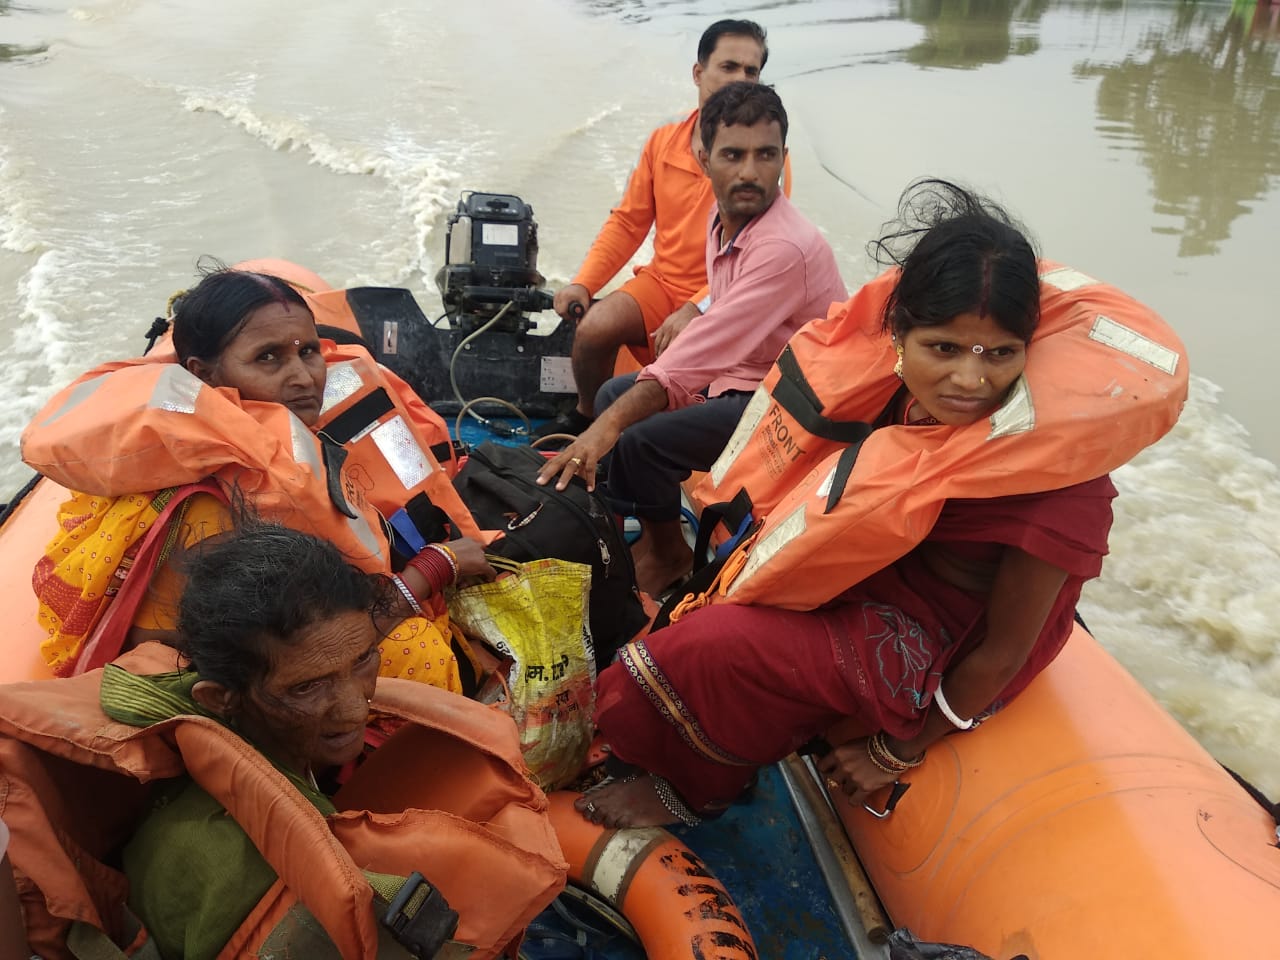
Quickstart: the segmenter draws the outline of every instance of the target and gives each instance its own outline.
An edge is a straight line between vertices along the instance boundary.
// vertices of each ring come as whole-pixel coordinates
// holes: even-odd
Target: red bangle
[[[421,551],[408,562],[408,566],[412,567],[423,576],[434,594],[441,593],[446,588],[452,585],[455,580],[453,568],[446,556],[429,546]]]
[[[455,585],[460,575],[460,570],[457,557],[453,550],[441,543],[433,543],[428,545],[425,549],[436,551],[447,560],[452,572],[450,585]]]

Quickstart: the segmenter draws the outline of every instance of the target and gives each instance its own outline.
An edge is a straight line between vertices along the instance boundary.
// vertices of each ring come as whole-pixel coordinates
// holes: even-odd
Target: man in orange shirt
[[[620,203],[612,210],[573,281],[555,294],[554,309],[565,319],[579,319],[572,350],[572,364],[578,395],[576,408],[549,421],[537,434],[562,433],[579,434],[594,420],[596,392],[613,374],[619,348],[627,346],[640,364],[648,364],[700,310],[698,304],[707,294],[705,246],[707,222],[716,198],[695,154],[701,141],[699,119],[701,108],[711,94],[732,81],[757,81],[768,57],[765,30],[754,21],[729,19],[713,23],[701,37],[692,75],[700,106],[682,122],[661,126],[650,135]],[[620,288],[593,305],[591,298],[630,260],[655,224],[654,258]]]

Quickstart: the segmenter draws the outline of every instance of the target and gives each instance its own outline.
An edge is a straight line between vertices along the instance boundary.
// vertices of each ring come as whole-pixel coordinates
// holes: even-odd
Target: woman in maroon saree
[[[579,799],[578,808],[588,819],[611,826],[660,825],[715,815],[738,796],[761,765],[774,762],[838,724],[856,737],[830,751],[818,762],[830,788],[859,803],[923,760],[926,746],[955,729],[967,729],[1014,697],[1058,654],[1069,635],[1082,584],[1099,573],[1111,523],[1114,488],[1106,476],[1060,490],[985,500],[950,500],[927,538],[917,548],[816,611],[800,612],[755,606],[716,605],[695,611],[627,648],[600,677],[596,720],[617,761],[629,771]],[[895,337],[903,387],[885,412],[886,423],[967,426],[996,411],[1025,366],[1026,348],[1039,320],[1039,282],[1035,253],[1024,234],[999,207],[950,184],[929,180],[903,196],[903,229],[875,244],[903,267],[885,310],[884,328]],[[906,239],[912,247],[903,259],[893,254],[893,243]]]

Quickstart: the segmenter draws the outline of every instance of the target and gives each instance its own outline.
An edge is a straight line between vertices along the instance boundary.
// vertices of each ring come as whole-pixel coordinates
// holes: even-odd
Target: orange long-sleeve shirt
[[[573,282],[586,287],[593,296],[625,266],[655,225],[654,257],[646,268],[683,297],[696,301],[706,292],[707,281],[705,252],[707,224],[715,199],[712,187],[693,152],[691,142],[698,115],[696,109],[683,121],[658,127],[649,137],[619,204],[613,209],[590,248]],[[790,162],[784,172],[784,191],[790,195]]]

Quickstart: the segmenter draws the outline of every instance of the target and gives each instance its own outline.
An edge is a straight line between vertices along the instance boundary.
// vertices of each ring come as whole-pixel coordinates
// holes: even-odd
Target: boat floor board
[[[733,805],[721,818],[693,827],[668,828],[701,857],[734,897],[749,927],[762,960],[857,960],[857,955],[845,937],[827,889],[778,769],[772,766],[761,770],[759,783],[748,802]]]

